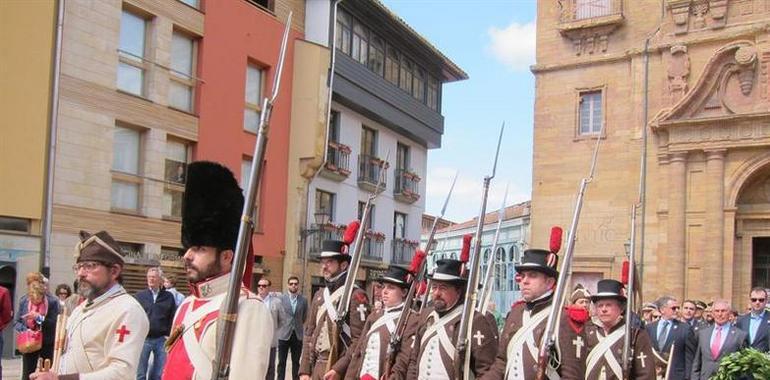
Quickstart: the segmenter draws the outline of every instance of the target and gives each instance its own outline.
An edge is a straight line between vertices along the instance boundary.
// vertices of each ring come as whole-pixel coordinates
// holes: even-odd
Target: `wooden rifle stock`
[[[245,189],[244,204],[227,292],[223,304],[223,311],[218,315],[217,324],[216,355],[213,360],[211,380],[221,380],[228,379],[232,352],[238,313],[238,305],[240,297],[243,274],[252,237],[253,223],[252,217],[257,191],[262,178],[264,158],[267,144],[267,137],[273,105],[278,95],[291,23],[292,13],[289,12],[283,35],[277,68],[275,74],[271,97],[263,100],[262,112],[260,118],[256,144],[250,174],[250,179]]]

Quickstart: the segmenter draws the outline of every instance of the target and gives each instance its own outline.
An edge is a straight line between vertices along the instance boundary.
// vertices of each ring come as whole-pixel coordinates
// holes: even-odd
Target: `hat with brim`
[[[342,241],[336,240],[324,240],[322,243],[322,247],[321,251],[320,258],[328,258],[347,261],[351,261],[351,257],[348,251],[348,245]]]
[[[528,249],[523,252],[521,263],[515,266],[515,270],[518,272],[529,271],[535,271],[543,273],[553,278],[557,278],[559,274],[557,270],[558,258],[556,254],[544,249]]]
[[[705,310],[707,307],[707,305],[702,301],[695,301],[695,303],[696,309]]]
[[[596,302],[603,299],[616,299],[624,303],[627,299],[624,293],[623,288],[623,284],[617,280],[609,279],[602,279],[597,284],[597,293],[592,295],[591,298],[592,302]]]
[[[448,259],[437,260],[435,271],[428,277],[433,281],[457,283],[464,283],[468,280],[462,274],[462,270],[463,262],[458,260]]]
[[[116,264],[123,265],[124,261],[120,246],[105,230],[92,235],[85,231],[80,231],[80,242],[76,245],[75,254],[76,262],[95,261],[110,265]]]
[[[410,286],[409,275],[410,274],[407,269],[403,268],[403,267],[391,265],[384,274],[380,277],[379,281],[383,283],[389,283],[393,284],[402,288],[407,288]]]

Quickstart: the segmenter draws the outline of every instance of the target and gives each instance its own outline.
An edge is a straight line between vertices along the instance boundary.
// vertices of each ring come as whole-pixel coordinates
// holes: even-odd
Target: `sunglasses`
[[[292,283],[287,284],[290,286],[296,286],[299,284],[294,282]]]
[[[766,299],[764,298],[751,298],[751,302],[765,302]]]
[[[673,306],[672,305],[671,310],[675,311],[679,310],[679,307],[677,306]]]
[[[265,288],[269,286],[265,284],[264,284],[259,284],[258,287],[261,288]]]

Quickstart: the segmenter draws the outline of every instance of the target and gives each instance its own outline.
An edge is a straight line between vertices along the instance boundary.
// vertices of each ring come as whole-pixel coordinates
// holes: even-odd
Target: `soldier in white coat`
[[[149,327],[147,316],[140,305],[118,282],[124,263],[118,244],[107,232],[103,231],[93,235],[81,230],[80,235],[81,242],[76,247],[76,264],[73,268],[77,277],[79,291],[87,300],[75,308],[67,322],[65,335],[66,339],[60,367],[47,372],[36,372],[29,377],[34,380],[127,380],[135,378],[139,358]]]
[[[171,380],[209,379],[212,374],[212,366],[217,350],[217,322],[227,292],[244,198],[231,171],[223,166],[212,162],[196,162],[189,165],[182,213],[182,245],[187,248],[183,258],[188,279],[191,285],[191,293],[178,308],[173,323],[171,335],[167,341],[168,356],[162,379]],[[240,297],[229,374],[230,379],[265,379],[273,333],[273,321],[267,306],[243,285],[240,290]],[[251,264],[247,261],[247,271]]]

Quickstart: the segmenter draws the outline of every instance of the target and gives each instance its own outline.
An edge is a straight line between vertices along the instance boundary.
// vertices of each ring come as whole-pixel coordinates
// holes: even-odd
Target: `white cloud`
[[[536,29],[534,21],[524,24],[514,22],[502,29],[494,26],[489,28],[488,33],[490,39],[490,43],[487,48],[495,58],[513,70],[527,70],[529,66],[535,63]]]

